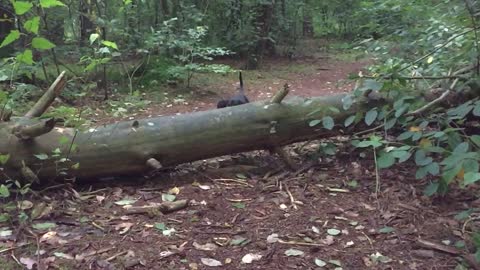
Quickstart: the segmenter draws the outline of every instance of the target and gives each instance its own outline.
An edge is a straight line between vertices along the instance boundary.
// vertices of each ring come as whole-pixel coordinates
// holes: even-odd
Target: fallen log
[[[85,131],[57,127],[52,129],[54,120],[43,120],[36,118],[41,115],[55,98],[64,84],[62,74],[31,111],[21,118],[11,118],[9,122],[0,122],[0,155],[10,155],[5,165],[0,180],[19,177],[31,181],[47,180],[59,177],[71,177],[79,179],[140,174],[184,163],[223,155],[256,150],[268,150],[278,154],[285,160],[289,167],[293,167],[293,163],[283,151],[281,147],[292,143],[333,136],[351,132],[354,128],[344,129],[343,124],[346,118],[358,112],[366,112],[370,108],[387,103],[369,90],[363,95],[347,102],[352,104],[348,109],[344,109],[344,99],[355,97],[347,94],[309,98],[294,97],[284,100],[289,91],[287,86],[271,100],[260,101],[237,106],[179,115],[127,121],[95,127]],[[326,116],[331,116],[335,124],[331,130],[311,121],[321,119]]]
[[[338,129],[328,130],[319,126],[309,126],[310,121],[330,115],[339,123],[356,111],[359,107],[355,105],[348,110],[344,110],[342,100],[346,95],[311,98],[301,98],[295,97],[282,102],[283,98],[289,90],[280,92],[272,101],[261,101],[238,106],[180,115],[128,121],[96,127],[83,132],[64,128],[56,128],[26,139],[11,132],[19,127],[17,121],[25,122],[24,118],[0,124],[0,154],[7,154],[11,157],[4,166],[8,176],[18,175],[22,170],[32,172],[41,180],[67,176],[79,179],[138,174],[144,173],[150,170],[228,154],[264,149],[279,153],[279,147],[301,141],[338,134]],[[20,174],[22,178],[32,179],[31,174]]]

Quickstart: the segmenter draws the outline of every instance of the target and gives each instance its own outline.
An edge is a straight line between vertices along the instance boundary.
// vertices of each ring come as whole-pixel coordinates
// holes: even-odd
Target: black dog
[[[237,92],[234,96],[227,100],[223,99],[219,100],[217,104],[217,108],[221,108],[233,106],[241,105],[249,102],[248,98],[245,96],[244,91],[242,75],[241,71],[239,74],[240,87],[237,90]]]

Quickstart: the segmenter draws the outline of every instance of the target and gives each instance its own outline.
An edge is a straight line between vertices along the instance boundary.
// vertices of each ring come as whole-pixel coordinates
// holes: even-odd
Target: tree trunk
[[[80,46],[82,46],[86,44],[90,44],[88,42],[90,36],[94,31],[94,26],[92,22],[89,17],[91,13],[91,9],[92,5],[89,0],[81,0],[79,3],[80,25],[80,38],[79,42]]]
[[[269,149],[297,142],[335,134],[339,131],[330,131],[320,127],[310,127],[309,122],[315,119],[320,119],[327,113],[332,113],[327,108],[335,107],[342,111],[333,116],[337,123],[343,123],[343,119],[354,113],[354,107],[348,111],[342,110],[342,99],[344,95],[308,99],[294,98],[282,103],[272,103],[267,101],[251,103],[239,106],[181,115],[129,121],[103,126],[83,132],[60,128],[48,132],[51,122],[32,123],[23,119],[0,124],[0,137],[6,138],[0,141],[0,153],[11,155],[6,167],[7,173],[15,174],[25,167],[29,168],[41,179],[51,179],[60,175],[74,177],[80,179],[119,175],[140,174],[148,171],[155,164],[154,169],[234,153],[263,149]],[[46,157],[45,153],[49,159],[39,159],[38,155]],[[35,138],[32,134],[45,134]],[[23,128],[24,133],[17,132]],[[68,138],[68,144],[63,138]],[[36,112],[29,115],[40,114]]]
[[[261,63],[266,50],[269,45],[269,49],[274,52],[274,45],[270,39],[270,33],[273,17],[274,1],[269,1],[261,4],[258,9],[258,13],[256,22],[256,26],[259,32],[259,37],[257,41],[252,48],[247,61],[247,65],[246,69],[251,69],[249,70],[257,69]]]

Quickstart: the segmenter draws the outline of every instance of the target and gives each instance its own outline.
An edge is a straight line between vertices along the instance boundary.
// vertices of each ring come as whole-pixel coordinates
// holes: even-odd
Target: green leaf
[[[399,140],[404,140],[408,139],[412,137],[414,133],[409,131],[407,131],[402,133],[396,138]]]
[[[96,33],[92,33],[94,34],[91,34],[89,38],[90,44],[91,46],[100,36],[100,35]]]
[[[50,157],[46,154],[42,153],[43,154],[35,154],[34,156],[38,159],[44,161],[42,160],[46,160]]]
[[[393,118],[389,120],[385,123],[385,129],[388,130],[395,126],[396,122],[397,122],[397,118]]]
[[[9,159],[10,155],[8,154],[4,155],[0,155],[0,165],[5,165]]]
[[[33,6],[33,4],[29,2],[23,1],[12,1],[12,2],[15,12],[16,15],[22,15],[29,11]]]
[[[32,47],[36,49],[43,50],[47,50],[55,47],[55,44],[52,43],[48,40],[44,38],[40,37],[35,37],[37,38],[33,38],[32,43]]]
[[[26,31],[36,34],[38,34],[40,21],[40,17],[38,16],[37,16],[30,19],[24,23],[24,27]]]
[[[102,41],[102,44],[108,47],[118,50],[118,47],[116,43],[114,42],[108,41],[104,40],[106,41]]]
[[[375,80],[370,79],[366,79],[364,83],[362,89],[366,90],[370,90],[377,91],[381,90],[383,86],[383,82],[379,82]]]
[[[11,30],[9,34],[8,34],[0,45],[0,48],[4,47],[10,44],[20,38],[20,32],[17,30]]]
[[[245,243],[248,239],[240,236],[236,236],[235,238],[231,240],[229,244],[232,246],[239,246]]]
[[[0,198],[8,198],[10,196],[10,192],[9,189],[6,185],[2,184],[0,186]]]
[[[474,211],[474,209],[469,209],[462,211],[457,214],[454,216],[455,220],[462,221],[463,221],[469,218]]]
[[[40,6],[43,8],[47,8],[59,6],[65,6],[65,4],[60,1],[56,0],[40,0]]]
[[[246,204],[241,202],[236,202],[238,203],[233,203],[232,206],[238,209],[244,209],[246,206]]]
[[[423,136],[422,132],[413,132],[412,139],[411,137],[412,141],[417,141],[422,138],[422,134]]]
[[[375,121],[378,115],[378,112],[376,108],[374,108],[367,112],[365,118],[365,123],[369,126]]]
[[[11,217],[7,214],[0,214],[0,223],[2,223],[7,222],[10,218]]]
[[[466,153],[468,150],[469,146],[467,142],[464,142],[456,146],[454,150],[453,149],[453,153]]]
[[[395,160],[394,156],[390,153],[387,153],[383,152],[380,156],[377,161],[378,167],[381,169],[388,168],[395,164]]]
[[[385,227],[379,230],[380,233],[384,233],[385,234],[394,232],[396,230],[392,227],[387,227],[389,226]]]
[[[32,50],[28,49],[21,53],[16,56],[16,60],[23,63],[30,65],[34,65],[33,56]]]
[[[393,157],[401,159],[405,157],[405,156],[409,154],[409,152],[408,151],[400,150],[394,150],[396,151],[392,151],[392,153],[391,153]]]
[[[353,103],[353,99],[352,95],[346,95],[346,96],[342,98],[343,108],[344,110],[348,110],[352,105]]]
[[[470,140],[476,145],[478,146],[476,147],[480,147],[480,135],[474,135],[470,137]]]
[[[417,179],[422,179],[427,176],[428,172],[428,170],[426,166],[424,167],[419,167],[416,172],[415,177]]]
[[[464,180],[463,184],[466,185],[472,184],[480,180],[480,173],[476,172],[469,172],[464,174]]]
[[[435,176],[439,174],[440,170],[439,164],[437,162],[433,162],[426,166],[426,168],[427,170],[430,175]]]
[[[155,228],[161,231],[163,231],[167,229],[166,225],[164,224],[166,223],[155,223],[154,226]]]
[[[354,180],[347,182],[347,184],[349,187],[356,188],[358,187],[358,181]]]
[[[354,121],[356,117],[357,116],[353,115],[351,116],[350,116],[345,120],[344,125],[346,127],[350,126]]]
[[[472,115],[479,117],[480,115],[480,103],[478,103],[474,108],[472,113],[474,114]]]
[[[426,187],[424,191],[424,195],[428,196],[429,197],[433,195],[438,192],[439,187],[439,183],[437,182],[432,182]]]
[[[444,170],[442,174],[442,180],[447,184],[449,184],[457,175],[461,170],[463,166],[462,167],[462,163],[461,163],[457,165],[453,168],[448,170]]]
[[[410,105],[409,104],[405,104],[400,107],[401,108],[396,109],[395,113],[395,117],[397,118],[404,114],[408,109]]]
[[[44,222],[46,223],[37,223],[32,225],[33,228],[39,230],[46,230],[56,227],[56,224],[54,223],[48,222]]]
[[[334,122],[333,118],[329,116],[326,116],[322,118],[323,127],[329,130],[332,130],[334,126]]]
[[[415,154],[415,161],[416,165],[421,166],[425,166],[431,163],[434,160],[430,157],[427,157],[425,151],[423,150],[417,150]]]
[[[472,172],[478,172],[480,168],[479,167],[479,162],[477,160],[471,159],[465,159],[463,163],[463,168],[465,173]]]
[[[335,114],[341,113],[340,112],[340,110],[338,108],[331,106],[327,108],[329,109],[327,110],[329,110]]]
[[[313,127],[319,124],[320,122],[321,124],[321,120],[315,119],[317,120],[313,120],[309,122],[309,126],[312,127]]]

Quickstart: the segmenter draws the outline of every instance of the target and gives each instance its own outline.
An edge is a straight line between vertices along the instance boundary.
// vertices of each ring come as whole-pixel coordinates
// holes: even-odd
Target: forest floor
[[[462,190],[455,190],[442,198],[430,198],[423,195],[423,189],[428,182],[415,180],[415,171],[408,164],[381,171],[378,176],[379,192],[375,194],[377,181],[372,153],[352,151],[345,138],[333,138],[340,148],[335,156],[326,157],[318,154],[318,149],[324,141],[295,144],[286,148],[300,168],[294,172],[286,171],[281,160],[263,151],[221,157],[182,165],[169,172],[150,177],[106,180],[94,183],[59,187],[40,192],[41,197],[23,205],[41,211],[35,230],[25,228],[18,234],[0,236],[0,262],[4,269],[172,269],[211,269],[215,264],[217,269],[454,269],[464,250],[454,248],[465,240],[464,222],[454,218],[460,211],[479,206],[474,195]],[[333,94],[351,90],[352,84],[340,82],[362,68],[367,61],[350,61],[320,58],[299,60],[292,63],[285,60],[270,61],[262,72],[245,72],[245,82],[248,96],[253,100],[269,98],[286,82],[290,83],[293,95],[314,96]],[[134,117],[144,117],[213,109],[219,97],[207,92],[180,103],[172,104],[151,104]],[[182,199],[190,200],[186,207],[168,214],[162,214],[154,210],[141,214],[128,214],[128,207]],[[232,75],[217,81],[204,81],[210,88],[227,97],[235,87],[236,77]],[[99,116],[98,122],[112,121]],[[39,261],[39,268],[28,268]]]

